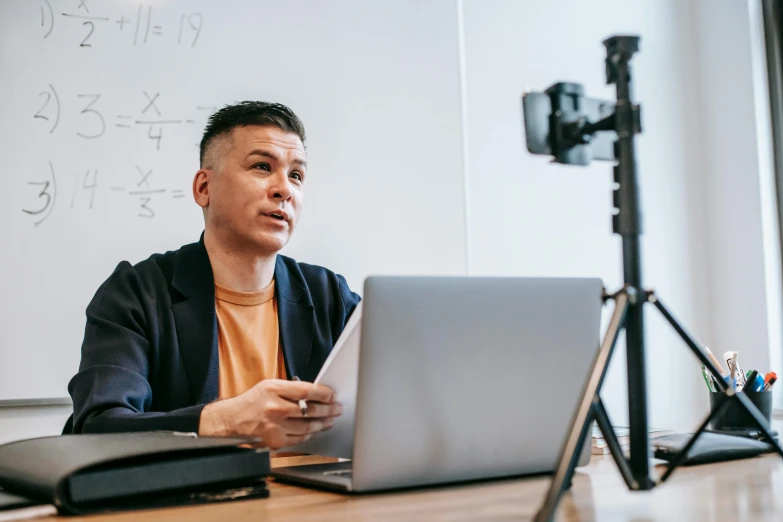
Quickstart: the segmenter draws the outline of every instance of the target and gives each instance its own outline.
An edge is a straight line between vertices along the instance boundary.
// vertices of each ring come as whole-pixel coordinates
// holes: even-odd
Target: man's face
[[[303,201],[303,185],[306,175],[306,157],[304,147],[298,135],[270,126],[248,126],[234,128],[229,136],[220,137],[216,147],[214,171],[207,171],[207,188],[206,225],[235,244],[249,244],[266,253],[277,252],[287,244],[295,228]]]

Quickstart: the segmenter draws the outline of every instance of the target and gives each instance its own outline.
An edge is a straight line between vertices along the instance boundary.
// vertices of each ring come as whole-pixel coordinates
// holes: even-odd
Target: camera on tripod
[[[526,142],[528,151],[534,154],[553,156],[553,161],[562,164],[589,165],[592,160],[601,160],[610,161],[615,159],[613,145],[618,136],[612,128],[600,133],[588,132],[595,124],[613,115],[615,106],[614,102],[584,97],[584,87],[577,83],[560,82],[553,85],[543,92],[528,92],[523,95],[523,110],[526,133]]]
[[[619,159],[614,147],[618,137],[617,130],[639,134],[641,130],[640,106],[630,103],[630,91],[626,100],[618,95],[618,102],[585,97],[584,88],[581,84],[569,82],[558,82],[542,92],[528,92],[523,95],[523,113],[527,148],[530,153],[553,156],[553,162],[586,166],[593,160],[614,161]],[[632,36],[618,36],[607,39],[604,43],[607,48],[607,83],[616,83],[618,59],[623,56],[625,61],[638,51],[639,38]],[[617,121],[625,117],[628,121]]]

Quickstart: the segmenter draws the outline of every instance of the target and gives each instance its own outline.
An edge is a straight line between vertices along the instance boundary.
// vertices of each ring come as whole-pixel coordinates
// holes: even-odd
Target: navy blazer
[[[202,408],[218,398],[218,337],[213,273],[202,235],[201,241],[164,254],[156,254],[134,266],[124,260],[98,290],[86,311],[87,319],[79,371],[70,381],[68,389],[73,401],[73,433],[89,433],[158,430],[197,432]],[[274,273],[280,337],[288,377],[297,376],[306,381],[314,380],[360,298],[350,290],[344,278],[322,267],[300,263],[278,254]]]

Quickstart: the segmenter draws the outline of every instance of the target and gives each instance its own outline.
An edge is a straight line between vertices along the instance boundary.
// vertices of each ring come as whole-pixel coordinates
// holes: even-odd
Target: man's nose
[[[292,193],[290,182],[286,173],[281,173],[279,174],[275,174],[272,178],[272,182],[270,186],[270,194],[273,199],[281,199],[285,201],[291,200],[293,192]]]

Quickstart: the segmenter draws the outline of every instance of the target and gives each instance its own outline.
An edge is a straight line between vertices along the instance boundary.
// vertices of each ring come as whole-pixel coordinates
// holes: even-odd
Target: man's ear
[[[192,186],[192,190],[194,199],[198,205],[204,209],[209,205],[209,185],[215,172],[211,170],[201,168],[195,175]]]

